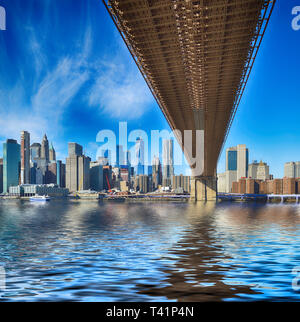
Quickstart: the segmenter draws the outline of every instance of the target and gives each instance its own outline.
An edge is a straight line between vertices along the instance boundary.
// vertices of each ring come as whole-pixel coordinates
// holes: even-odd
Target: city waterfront
[[[203,301],[286,300],[299,301],[300,293],[295,284],[297,277],[293,273],[299,264],[300,256],[300,207],[296,205],[273,205],[218,203],[166,202],[148,203],[127,203],[69,200],[62,199],[43,204],[33,204],[27,201],[17,200],[0,200],[0,264],[6,271],[6,290],[0,290],[0,301]]]

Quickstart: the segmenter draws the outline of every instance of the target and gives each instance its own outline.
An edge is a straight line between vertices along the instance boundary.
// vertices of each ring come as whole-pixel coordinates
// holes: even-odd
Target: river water
[[[210,203],[203,204],[162,202],[158,203],[150,202],[130,203],[53,200],[45,204],[39,204],[15,200],[1,200],[0,205],[0,258],[1,278],[0,301],[213,301],[300,300],[300,283],[298,279],[300,272],[300,205],[269,205],[269,206],[223,203],[217,205]]]

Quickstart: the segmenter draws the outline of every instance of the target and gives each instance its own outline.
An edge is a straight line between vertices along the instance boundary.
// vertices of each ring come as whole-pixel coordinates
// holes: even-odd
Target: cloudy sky
[[[67,141],[77,142],[83,145],[88,155],[95,159],[99,144],[95,142],[99,130],[110,129],[117,132],[119,121],[127,121],[129,130],[142,129],[148,133],[152,130],[169,129],[168,125],[127,50],[100,0],[0,0],[0,5],[5,7],[7,15],[7,30],[0,33],[0,157],[2,153],[2,142],[9,138],[19,139],[21,129],[31,132],[31,142],[40,142],[45,132],[56,149],[59,158],[65,159],[67,151]],[[276,176],[283,176],[283,162],[300,159],[299,59],[300,31],[295,31],[291,28],[293,1],[278,1],[256,62],[225,147],[246,143],[250,151],[250,162],[254,159],[262,160],[270,164],[271,172]],[[219,171],[224,171],[224,153],[220,156]]]

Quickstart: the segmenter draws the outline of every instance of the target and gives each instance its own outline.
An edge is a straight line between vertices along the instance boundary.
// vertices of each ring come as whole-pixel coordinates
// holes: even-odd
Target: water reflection
[[[0,202],[0,265],[5,266],[7,277],[7,288],[5,292],[0,292],[0,300],[7,301],[27,300],[48,301],[68,300],[77,301],[203,301],[226,300],[258,300],[262,299],[281,300],[300,300],[299,294],[291,288],[293,266],[299,266],[300,252],[300,211],[298,206],[283,206],[227,205],[180,203],[124,203],[81,201],[55,201],[37,206],[28,202],[8,200]]]
[[[187,208],[187,217],[192,221],[192,229],[169,252],[169,257],[175,255],[178,259],[174,265],[163,272],[168,276],[163,282],[167,284],[164,288],[157,285],[150,288],[140,285],[140,292],[156,296],[165,296],[169,299],[183,301],[249,300],[300,300],[300,294],[292,290],[291,282],[293,277],[291,273],[293,267],[299,265],[300,253],[299,248],[300,208],[296,206],[227,205],[219,205],[215,208],[207,205],[198,204]]]

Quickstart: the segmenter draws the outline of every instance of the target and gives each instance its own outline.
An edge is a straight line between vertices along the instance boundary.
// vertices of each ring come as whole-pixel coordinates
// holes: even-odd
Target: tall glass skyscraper
[[[231,147],[226,150],[226,170],[225,174],[226,178],[226,192],[231,192],[232,186],[232,182],[237,181],[241,178],[244,177],[248,177],[249,152],[245,144],[240,144],[235,147]]]
[[[137,138],[135,146],[136,156],[136,175],[144,175],[144,142],[141,138]]]
[[[17,142],[17,141],[12,139],[8,139],[3,145],[3,192],[9,192],[9,187],[13,186],[17,186],[19,184],[19,180],[20,164],[21,157],[20,150],[21,152],[20,146]]]
[[[117,145],[116,148],[116,161],[115,165],[116,167],[120,167],[120,166],[125,164],[124,159],[124,154],[122,145]]]
[[[173,140],[169,140],[165,139],[163,141],[163,155],[162,159],[163,171],[163,181],[164,179],[167,183],[169,180],[168,186],[171,182],[171,178],[172,178],[174,174],[174,170],[173,151]]]
[[[225,170],[229,170],[236,171],[237,169],[237,151],[235,150],[228,150],[227,153],[227,161],[228,159],[227,165],[227,169]]]
[[[33,143],[30,148],[31,163],[32,161],[33,163],[36,158],[40,158],[41,152],[41,144],[39,143]]]

